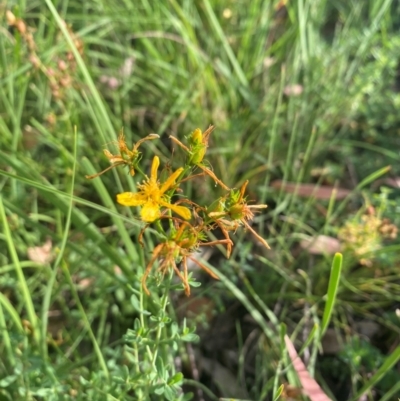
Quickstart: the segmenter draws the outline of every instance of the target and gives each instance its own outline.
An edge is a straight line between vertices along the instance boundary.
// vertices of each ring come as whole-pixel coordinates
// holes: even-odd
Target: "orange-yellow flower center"
[[[143,197],[147,197],[147,200],[151,200],[157,203],[159,203],[162,194],[161,193],[159,185],[155,180],[149,179],[148,181],[138,185],[138,188],[141,193]]]

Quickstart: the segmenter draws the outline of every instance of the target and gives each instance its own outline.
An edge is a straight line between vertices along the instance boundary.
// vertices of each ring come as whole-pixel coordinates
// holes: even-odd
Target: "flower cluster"
[[[159,156],[154,156],[151,167],[150,177],[143,173],[139,166],[141,159],[140,145],[146,141],[157,139],[159,135],[151,134],[137,142],[130,151],[121,133],[118,140],[119,154],[112,154],[109,150],[104,150],[104,154],[109,160],[111,165],[100,173],[86,177],[92,179],[117,166],[127,166],[131,176],[135,176],[135,170],[144,176],[143,182],[137,184],[137,192],[125,192],[117,195],[117,202],[125,206],[140,207],[140,216],[145,225],[139,237],[139,242],[143,246],[142,237],[144,232],[151,224],[158,232],[162,240],[154,249],[141,281],[146,294],[150,294],[146,284],[147,279],[152,270],[154,264],[158,261],[158,271],[163,275],[172,268],[182,282],[186,295],[190,295],[190,290],[187,260],[191,261],[213,277],[218,278],[202,263],[196,259],[193,255],[199,247],[221,244],[226,247],[227,256],[229,259],[233,245],[229,232],[235,231],[242,226],[251,232],[265,247],[269,248],[268,243],[254,231],[250,224],[254,216],[254,211],[268,207],[264,205],[249,205],[244,194],[249,181],[244,182],[240,189],[230,188],[220,180],[206,164],[204,159],[208,146],[209,136],[215,127],[211,126],[204,132],[197,128],[186,138],[186,144],[171,136],[171,140],[185,151],[186,157],[184,165],[173,172],[169,172],[163,181],[159,179],[158,171],[160,164]],[[181,185],[198,175],[208,176],[225,191],[224,195],[219,197],[208,206],[200,205],[186,197]],[[223,233],[224,239],[212,241],[207,241],[208,235],[211,231],[218,228]],[[166,225],[160,224],[161,220],[168,221]],[[200,169],[200,173],[195,172]]]
[[[382,218],[380,211],[370,205],[362,215],[357,215],[347,221],[339,231],[338,236],[343,245],[343,249],[351,254],[358,260],[360,264],[368,267],[372,267],[374,262],[375,252],[381,248],[384,240],[392,240],[397,238],[398,229],[388,218]]]

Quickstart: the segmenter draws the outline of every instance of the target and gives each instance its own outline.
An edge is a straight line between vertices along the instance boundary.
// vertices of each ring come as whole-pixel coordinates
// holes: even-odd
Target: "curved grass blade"
[[[52,293],[58,270],[58,267],[64,255],[67,244],[71,222],[71,218],[73,206],[73,195],[75,183],[76,169],[77,143],[77,132],[75,126],[74,141],[74,161],[72,171],[72,179],[70,193],[70,199],[62,239],[60,248],[53,266],[52,274],[45,290],[42,305],[42,314],[41,318],[42,322],[41,326],[42,332],[42,339],[46,338],[48,323],[48,313],[50,305]],[[47,342],[42,340],[42,353],[47,356]]]

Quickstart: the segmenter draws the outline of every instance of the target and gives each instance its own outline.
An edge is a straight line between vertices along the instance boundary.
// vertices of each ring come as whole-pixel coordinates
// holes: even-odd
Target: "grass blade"
[[[326,302],[322,321],[320,337],[322,337],[328,327],[331,317],[336,299],[340,278],[342,266],[343,259],[342,254],[336,253],[333,260],[332,265],[330,278],[329,282]]]
[[[350,401],[354,401],[358,400],[368,391],[373,388],[373,386],[377,384],[390,370],[400,359],[400,346],[398,346],[386,359],[385,361],[375,374],[371,378],[354,396]]]
[[[53,3],[49,0],[45,0],[46,3],[56,22],[58,26],[65,38],[73,54],[85,80],[93,97],[98,110],[98,118],[102,120],[108,132],[108,135],[102,131],[100,132],[103,137],[102,140],[105,142],[111,141],[114,136],[114,129],[106,109],[98,91],[88,70],[82,57],[77,49],[64,21],[62,20]]]
[[[24,303],[28,316],[28,318],[32,326],[33,330],[33,338],[38,345],[40,342],[40,332],[38,329],[38,321],[33,302],[26,279],[18,257],[17,251],[15,247],[8,222],[3,204],[2,196],[0,196],[0,219],[2,222],[5,239],[7,243],[11,258],[15,267],[17,277],[19,281],[19,285]]]
[[[271,329],[268,325],[265,318],[262,315],[252,304],[245,294],[226,276],[218,270],[211,265],[205,261],[202,261],[223,283],[246,308],[249,312],[255,321],[259,324],[262,329],[264,333],[272,342],[276,342],[278,338],[277,334],[280,330],[280,326],[274,325],[275,330]],[[269,318],[271,322],[280,322],[271,310],[270,315],[273,319]]]

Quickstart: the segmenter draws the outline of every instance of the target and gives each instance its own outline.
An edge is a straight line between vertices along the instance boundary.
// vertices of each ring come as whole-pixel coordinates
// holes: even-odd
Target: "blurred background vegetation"
[[[400,319],[400,244],[397,233],[400,222],[400,33],[400,3],[390,0],[279,0],[127,0],[123,1],[7,0],[0,3],[0,335],[0,400],[67,400],[71,399],[126,400],[217,400],[219,396],[253,400],[271,400],[278,397],[278,387],[285,386],[280,399],[306,399],[278,334],[287,331],[311,373],[332,400],[397,400],[400,393],[399,347]],[[114,170],[91,182],[84,177],[108,166],[101,149],[112,148],[122,127],[129,144],[153,132],[162,138],[145,145],[143,159],[148,168],[154,153],[173,168],[180,155],[173,148],[169,134],[182,138],[197,127],[204,129],[215,124],[207,157],[218,176],[231,187],[238,187],[249,178],[249,199],[270,206],[254,220],[254,226],[273,248],[267,252],[245,232],[237,232],[234,254],[228,261],[218,249],[201,256],[225,278],[219,282],[194,271],[201,284],[188,300],[178,291],[172,292],[167,315],[157,315],[158,294],[143,300],[138,294],[141,275],[153,245],[150,235],[145,237],[147,252],[136,243],[140,227],[133,210],[115,205],[115,194],[135,188],[125,170]],[[333,253],[342,251],[344,264],[331,325],[322,339],[318,336]],[[192,184],[191,195],[206,203],[221,191],[209,180],[201,179]],[[148,372],[145,361],[153,344],[161,355]],[[159,331],[156,343],[139,342]],[[150,316],[146,332],[143,323]]]

